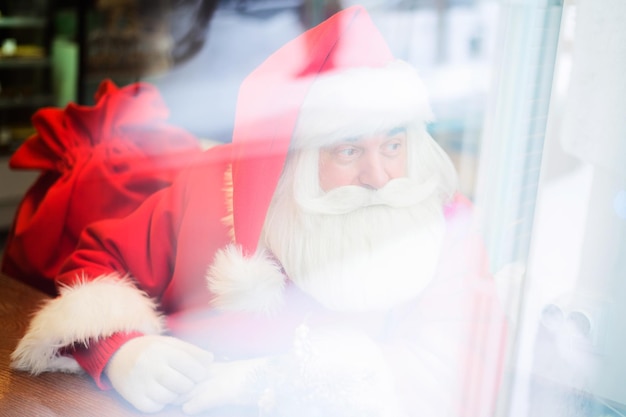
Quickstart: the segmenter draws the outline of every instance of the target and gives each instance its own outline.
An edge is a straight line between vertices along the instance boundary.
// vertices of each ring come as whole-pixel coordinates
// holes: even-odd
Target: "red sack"
[[[81,232],[88,224],[101,219],[125,216],[133,210],[152,193],[170,184],[177,173],[202,151],[194,135],[166,122],[169,112],[157,89],[147,83],[137,83],[121,88],[107,80],[102,82],[96,94],[96,104],[92,106],[68,105],[65,109],[45,108],[36,112],[31,121],[38,132],[25,141],[10,158],[10,167],[16,169],[42,170],[41,174],[25,195],[18,208],[6,245],[2,265],[2,272],[52,294],[56,291],[53,280],[65,259],[75,247]]]

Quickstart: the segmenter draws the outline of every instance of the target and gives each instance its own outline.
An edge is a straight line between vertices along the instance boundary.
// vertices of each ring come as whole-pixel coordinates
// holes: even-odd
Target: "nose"
[[[388,172],[385,162],[380,154],[376,153],[372,153],[363,158],[358,179],[361,186],[366,188],[375,189],[379,189],[385,186],[390,181],[391,177]]]

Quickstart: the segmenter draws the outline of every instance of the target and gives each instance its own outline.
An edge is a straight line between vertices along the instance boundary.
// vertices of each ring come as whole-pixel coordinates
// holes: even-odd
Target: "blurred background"
[[[626,80],[626,2],[619,0],[362,0],[396,56],[414,64],[427,84],[436,119],[428,129],[452,158],[459,172],[461,189],[476,205],[476,225],[484,234],[493,273],[511,324],[504,381],[495,412],[499,416],[581,416],[602,417],[626,415],[626,361],[621,354],[626,340],[626,260]],[[342,8],[358,3],[350,0],[25,0],[0,0],[0,230],[7,231],[20,198],[39,173],[8,170],[9,155],[33,132],[29,117],[42,106],[64,107],[71,102],[90,105],[99,82],[108,77],[121,86],[137,81],[149,81],[159,88],[171,112],[170,121],[191,131],[208,145],[231,140],[238,87],[245,76],[280,46]]]

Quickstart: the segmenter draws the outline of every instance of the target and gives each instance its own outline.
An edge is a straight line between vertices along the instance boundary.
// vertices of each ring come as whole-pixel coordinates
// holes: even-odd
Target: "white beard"
[[[417,296],[431,280],[437,266],[445,228],[441,199],[429,183],[418,184],[406,179],[392,181],[382,190],[375,191],[362,189],[362,194],[378,194],[374,196],[354,197],[361,192],[352,187],[335,190],[336,194],[347,193],[351,197],[332,196],[331,201],[337,201],[339,206],[326,202],[288,198],[288,191],[275,200],[269,211],[265,230],[270,231],[264,237],[265,244],[281,262],[289,278],[300,288],[328,308],[339,311],[359,311],[388,309]],[[345,209],[345,201],[354,199],[364,202],[362,207]],[[417,191],[420,186],[422,190],[415,199],[406,200],[407,190]]]

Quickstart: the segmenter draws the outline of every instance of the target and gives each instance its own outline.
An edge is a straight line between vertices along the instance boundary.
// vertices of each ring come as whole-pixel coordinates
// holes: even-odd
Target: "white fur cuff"
[[[383,131],[416,123],[423,124],[433,119],[425,86],[414,68],[404,61],[396,60],[383,67],[371,68],[354,68],[322,75],[313,83],[301,108],[292,143],[294,147],[313,147],[328,146],[340,140]]]
[[[74,359],[60,354],[60,350],[75,343],[84,343],[119,332],[139,331],[148,334],[160,334],[164,329],[163,319],[157,311],[155,302],[135,286],[129,278],[113,274],[60,289],[60,296],[47,302],[34,316],[25,335],[20,341],[12,355],[12,368],[28,371],[34,374],[50,371],[79,372],[80,368]]]

